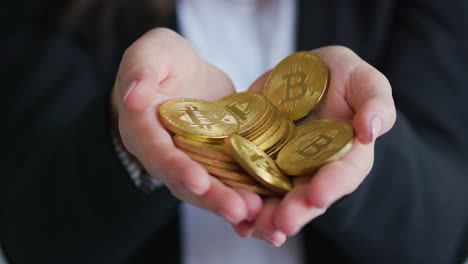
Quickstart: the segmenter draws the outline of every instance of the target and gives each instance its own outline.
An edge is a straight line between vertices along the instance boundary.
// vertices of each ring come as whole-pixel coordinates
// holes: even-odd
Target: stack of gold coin
[[[198,162],[211,174],[216,177],[225,184],[234,187],[240,187],[264,195],[273,195],[274,193],[263,187],[258,183],[249,175],[245,171],[231,155],[224,144],[213,144],[200,142],[183,137],[179,135],[174,135],[174,141],[177,147],[186,153],[192,159]]]
[[[218,100],[216,102],[224,107],[232,113],[237,119],[239,123],[239,129],[238,134],[251,142],[257,146],[263,151],[274,158],[282,147],[295,135],[295,128],[294,123],[262,94],[253,92],[242,92],[229,95]]]
[[[229,186],[237,188],[242,188],[263,195],[268,196],[277,195],[277,193],[264,186],[247,173],[243,167],[239,165],[238,161],[234,159],[224,144],[213,144],[196,141],[178,135],[174,135],[174,141],[176,146],[183,151],[192,159],[198,162],[212,175],[218,178],[220,181]]]
[[[317,108],[324,96],[328,83],[328,68],[318,56],[310,52],[297,52],[285,58],[270,73],[264,87],[263,93],[249,92],[235,93],[224,97],[213,103],[195,99],[177,99],[166,102],[159,109],[160,118],[163,125],[175,134],[174,141],[177,147],[187,153],[187,155],[204,166],[206,170],[228,186],[246,189],[262,195],[281,195],[293,188],[289,176],[297,176],[311,173],[323,164],[337,159],[350,149],[354,135],[352,128],[349,124],[332,120],[318,120],[295,128],[294,122],[305,118]]]
[[[197,99],[175,99],[166,102],[160,106],[159,111],[160,119],[163,125],[169,130],[175,134],[173,138],[176,146],[187,154],[192,159],[198,162],[211,174],[217,177],[221,182],[232,187],[245,189],[266,196],[276,195],[279,193],[267,188],[247,173],[232,156],[224,144],[224,139],[233,134],[238,132],[239,126],[237,119],[228,111],[223,107],[217,104]]]

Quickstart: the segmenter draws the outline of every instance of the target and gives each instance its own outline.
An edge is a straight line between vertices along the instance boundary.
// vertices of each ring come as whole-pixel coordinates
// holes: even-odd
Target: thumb
[[[259,93],[263,92],[264,86],[269,74],[272,71],[270,70],[269,70],[256,79],[250,86],[248,90],[251,91],[255,92],[259,92]]]
[[[328,65],[331,77],[328,94],[330,94],[331,89],[335,89],[343,102],[348,104],[353,113],[353,124],[358,140],[363,144],[367,144],[372,142],[379,136],[385,133],[395,124],[396,112],[393,100],[391,87],[386,77],[376,69],[359,57],[358,55],[348,48],[340,46],[331,46],[314,50],[325,62]]]
[[[184,40],[174,32],[168,29],[158,28],[148,32],[132,44],[125,52],[122,59],[114,88],[115,98],[116,104],[120,110],[127,110],[135,112],[140,112],[145,110],[153,104],[164,83],[169,77],[170,73],[174,71],[174,66],[172,61],[181,61],[179,54],[182,50],[186,49]]]
[[[151,106],[155,100],[158,91],[159,81],[158,74],[150,66],[140,65],[136,65],[133,69],[128,72],[124,73],[122,77],[125,81],[117,84],[116,90],[120,90],[121,106],[127,110],[133,112],[142,112]]]
[[[396,118],[396,112],[392,96],[391,87],[386,77],[377,70],[367,63],[364,62],[357,65],[350,74],[350,79],[347,100],[355,112],[353,123],[358,138],[361,143],[367,144],[373,141],[379,136],[387,132],[394,125]]]

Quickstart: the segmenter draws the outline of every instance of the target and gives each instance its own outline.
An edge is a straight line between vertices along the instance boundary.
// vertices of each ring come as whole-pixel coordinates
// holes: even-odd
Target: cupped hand
[[[118,130],[125,148],[138,159],[149,174],[163,182],[177,198],[193,204],[222,216],[232,223],[238,223],[244,220],[254,218],[262,203],[260,197],[249,192],[233,189],[224,185],[215,178],[210,176],[202,166],[188,157],[185,153],[175,147],[171,135],[167,132],[159,121],[157,112],[160,104],[170,99],[184,97],[213,100],[234,92],[234,88],[232,82],[223,72],[201,59],[186,40],[171,30],[159,28],[148,32],[128,48],[123,56],[112,93],[112,111],[118,122]]]
[[[301,122],[309,122],[314,119],[323,118],[339,120],[352,123],[355,131],[355,136],[351,150],[338,160],[322,166],[314,175],[304,176],[294,178],[294,187],[286,196],[281,199],[276,198],[265,200],[263,208],[254,221],[245,221],[233,227],[240,236],[247,236],[252,234],[257,238],[266,240],[276,246],[283,244],[288,236],[298,233],[302,227],[323,213],[335,202],[342,197],[355,191],[371,170],[373,164],[375,139],[389,130],[394,124],[396,117],[396,112],[392,96],[391,87],[384,75],[360,58],[353,52],[347,48],[339,46],[330,46],[312,51],[321,57],[329,68],[330,80],[327,93],[321,105],[315,114]],[[259,91],[263,88],[268,72],[254,82],[250,89]]]

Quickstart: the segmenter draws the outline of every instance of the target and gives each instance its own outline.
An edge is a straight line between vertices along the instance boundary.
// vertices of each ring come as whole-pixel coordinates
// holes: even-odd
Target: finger
[[[179,63],[183,61],[177,56],[178,52],[182,52],[184,40],[175,33],[166,29],[156,29],[148,32],[135,42],[126,50],[122,59],[114,89],[115,93],[118,98],[117,104],[122,111],[124,106],[126,110],[135,111],[142,111],[148,108],[154,101],[156,94],[161,88],[160,84],[169,78],[172,66],[172,63]]]
[[[171,136],[162,126],[155,112],[153,107],[142,113],[130,112],[122,112],[119,119],[119,128],[123,142],[128,151],[137,157],[150,175],[157,177],[167,184],[178,184],[184,186],[194,194],[201,195],[209,189],[210,185],[210,178],[203,167],[189,158],[185,153],[175,147]]]
[[[128,140],[130,147],[138,157],[150,175],[156,176],[165,183],[178,198],[196,205],[200,207],[217,213],[223,216],[231,222],[237,223],[247,217],[248,211],[246,207],[246,201],[249,201],[249,212],[251,216],[255,215],[259,205],[261,203],[260,198],[252,194],[243,193],[241,195],[215,180],[216,186],[211,186],[214,180],[199,163],[193,161],[187,154],[175,147],[170,134],[164,130],[152,111],[143,114],[129,113],[125,114],[123,118],[129,117],[127,122],[132,124],[132,129],[129,135],[124,135]],[[137,138],[145,138],[148,140],[143,141],[131,140]],[[137,130],[137,136],[130,134]],[[125,133],[126,129],[122,129]]]
[[[210,206],[214,206],[216,211],[220,214],[232,224],[236,224],[246,220],[248,215],[248,209],[246,204],[243,198],[233,189],[221,183],[220,181],[213,177],[211,177],[212,182],[212,186],[209,191],[200,198],[198,202],[207,204]]]
[[[358,56],[348,48],[337,46],[332,46],[312,51],[319,55],[328,66],[331,78],[326,100],[330,100],[331,96],[335,104],[328,105],[329,109],[323,111],[330,113],[334,112],[335,116],[339,116],[344,119],[352,118],[357,137],[362,143],[367,144],[373,141],[378,136],[388,131],[394,124],[396,117],[396,112],[392,96],[391,86],[385,76]],[[354,117],[348,115],[349,111],[344,108],[338,106],[349,106],[355,113]]]
[[[162,28],[158,28],[148,32],[129,47],[124,54],[115,86],[116,99],[119,105],[131,111],[143,111],[153,104],[159,94],[173,95],[210,100],[214,100],[233,92],[234,88],[232,81],[226,74],[214,66],[203,61],[187,41],[172,30]],[[206,89],[207,93],[201,93],[199,89]]]
[[[286,235],[282,232],[277,229],[274,223],[274,218],[273,218],[275,211],[280,203],[280,200],[275,198],[271,198],[267,200],[266,199],[263,209],[257,217],[255,223],[255,228],[254,232],[256,235],[256,237],[260,237],[265,240],[269,242],[275,246],[281,246],[286,240]]]
[[[308,192],[309,192],[308,199],[312,206],[319,207],[328,207],[333,203],[342,197],[355,191],[360,184],[369,173],[373,163],[373,143],[368,145],[361,144],[358,139],[354,139],[352,148],[343,158],[337,161],[327,164],[320,169],[310,182]]]
[[[193,204],[198,207],[212,212],[223,217],[232,224],[237,224],[247,220],[247,207],[242,197],[233,189],[224,185],[220,181],[213,177],[210,177],[211,181],[210,189],[205,194],[198,196],[186,191],[185,187],[180,188],[176,185],[170,185],[168,186],[172,193],[178,198]]]
[[[203,84],[200,84],[200,87],[206,87],[210,91],[201,95],[197,89],[191,89],[187,96],[191,97],[204,99],[210,101],[214,101],[220,98],[230,94],[234,93],[235,91],[234,85],[232,81],[228,76],[228,75],[218,68],[210,64],[206,64],[205,75],[207,77]],[[189,88],[193,84],[189,84]]]
[[[373,144],[367,145],[361,144],[356,138],[353,142],[353,146],[349,152],[339,160],[325,165],[313,176],[308,184],[302,184],[294,188],[282,201],[275,216],[275,223],[277,227],[288,235],[295,234],[306,224],[325,212],[332,204],[342,197],[351,193],[356,190],[369,172],[373,162]]]
[[[239,188],[235,188],[236,192],[243,198],[247,207],[247,220],[251,221],[254,220],[262,208],[262,200],[260,196],[252,192],[248,191]]]
[[[262,208],[262,199],[258,195],[248,191],[241,189],[236,189],[237,193],[243,198],[246,204],[247,208],[247,220],[240,223],[236,225],[232,225],[235,232],[241,237],[250,237],[253,231],[255,222],[253,221],[258,214]]]
[[[362,63],[355,67],[351,74],[348,92],[348,102],[355,112],[355,116],[353,120],[353,125],[356,131],[356,135],[362,143],[370,143],[382,134],[386,133],[393,125],[396,119],[396,112],[392,96],[390,84],[384,76],[373,67],[366,63]]]
[[[144,137],[153,140],[145,144],[137,152],[143,165],[150,174],[156,176],[165,183],[174,195],[178,198],[220,215],[232,223],[238,223],[241,221],[246,220],[249,214],[252,216],[256,214],[261,206],[260,198],[252,194],[248,194],[244,193],[240,194],[231,188],[227,187],[211,176],[207,172],[199,163],[194,161],[185,153],[175,147],[169,134],[159,126],[159,129],[138,129],[140,134]],[[146,127],[154,125],[155,127],[158,121],[150,123],[142,121],[141,125]],[[153,137],[147,137],[144,132],[149,133],[154,132]]]
[[[296,234],[309,222],[325,212],[326,208],[319,208],[311,205],[308,200],[308,184],[302,184],[304,185],[295,186],[283,199],[281,203],[278,207],[278,209],[274,216],[274,221],[275,227],[286,235],[291,236]]]
[[[241,237],[246,238],[252,236],[252,235],[254,228],[254,224],[256,224],[252,221],[247,220],[247,221],[240,222],[242,223],[232,225],[233,228],[236,233]]]
[[[194,161],[185,153],[175,147],[167,132],[163,130],[159,136],[154,137],[154,142],[150,144],[141,156],[143,165],[147,168],[151,175],[158,175],[158,178],[162,180],[175,196],[180,199],[220,215],[232,223],[237,223],[247,219],[249,210],[251,214],[256,214],[260,201],[253,195],[243,194],[241,195],[233,189],[226,186],[210,175],[199,163]],[[246,201],[248,201],[250,210],[247,207]]]
[[[264,236],[264,239],[272,244],[273,246],[278,247],[279,247],[285,243],[287,238],[285,234],[283,232],[279,231],[275,231],[274,233],[270,234]]]
[[[252,234],[253,237],[259,240],[263,240],[268,242],[275,247],[280,247],[286,241],[286,237],[283,233],[279,232],[275,233],[275,235],[270,236],[268,239],[260,232],[258,230],[254,230],[254,231]],[[281,241],[276,243],[270,241]]]
[[[151,122],[147,122],[143,116],[145,115],[138,115],[131,121],[141,137],[150,139],[143,147],[138,156],[142,157],[142,162],[149,172],[153,175],[158,175],[161,180],[165,183],[176,197],[183,200],[191,203],[199,207],[216,213],[222,216],[232,223],[237,223],[257,214],[261,207],[261,199],[257,195],[247,192],[237,191],[224,185],[210,175],[199,163],[194,161],[184,152],[176,148],[169,133],[162,128],[158,120]]]
[[[141,162],[151,175],[155,175],[164,182],[172,186],[179,186],[188,190],[195,195],[204,195],[211,187],[211,177],[200,164],[194,161],[185,153],[174,146],[172,141],[166,140],[156,139],[152,144],[147,146],[142,155],[139,155]]]
[[[270,198],[266,200],[265,201],[264,206],[262,211],[261,212],[257,217],[256,221],[255,222],[256,227],[255,228],[263,234],[271,234],[276,231],[276,228],[273,221],[273,214],[280,202],[280,200],[276,198]]]
[[[271,70],[269,70],[263,74],[253,82],[250,86],[248,90],[251,91],[258,92],[262,92],[264,88],[264,85],[266,81]]]

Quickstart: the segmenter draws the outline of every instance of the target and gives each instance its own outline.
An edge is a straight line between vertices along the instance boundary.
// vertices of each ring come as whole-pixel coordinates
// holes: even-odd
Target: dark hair
[[[173,0],[69,0],[65,7],[59,20],[60,27],[61,31],[70,34],[80,42],[91,54],[97,61],[99,67],[107,69],[114,66],[119,63],[116,59],[120,60],[120,56],[129,45],[145,32],[154,27],[166,26],[170,17],[174,10],[175,4]]]

